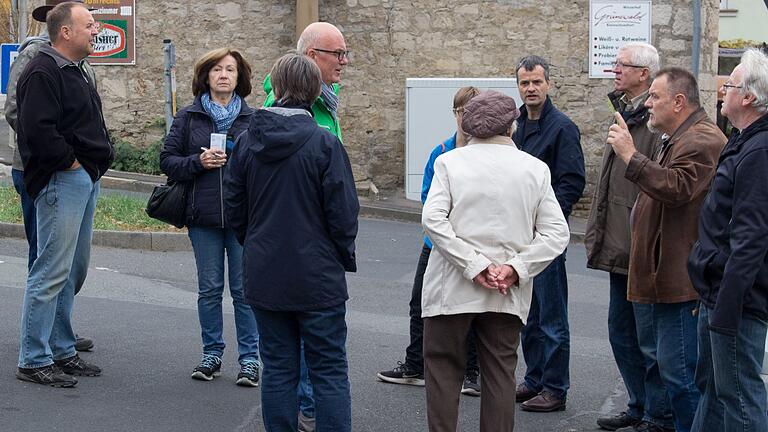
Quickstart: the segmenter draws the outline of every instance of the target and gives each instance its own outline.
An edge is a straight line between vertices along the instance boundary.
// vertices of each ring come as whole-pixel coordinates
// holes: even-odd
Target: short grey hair
[[[768,56],[756,49],[749,49],[742,55],[741,64],[743,71],[742,87],[739,91],[743,94],[749,93],[753,94],[756,98],[752,105],[761,113],[768,112]]]
[[[322,84],[321,73],[316,63],[306,56],[298,53],[289,53],[277,60],[270,72],[271,81],[276,101],[282,104],[311,106],[321,93]]]
[[[633,42],[623,45],[619,51],[628,50],[630,54],[632,64],[639,66],[648,67],[650,76],[655,76],[658,72],[660,68],[660,60],[658,52],[656,48],[650,44],[639,42]]]
[[[317,43],[322,33],[316,29],[308,28],[300,35],[297,45],[296,51],[300,54],[306,55],[310,49],[314,47]]]
[[[521,68],[523,68],[527,71],[530,72],[534,70],[536,66],[540,66],[543,68],[545,81],[550,82],[550,67],[548,62],[543,58],[539,56],[535,55],[529,55],[522,58],[518,63],[515,73],[516,78],[518,78],[518,73]]]

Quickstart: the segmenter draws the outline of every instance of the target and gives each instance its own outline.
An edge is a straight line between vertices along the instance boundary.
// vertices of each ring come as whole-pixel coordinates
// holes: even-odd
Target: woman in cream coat
[[[506,432],[514,429],[515,372],[520,332],[527,317],[531,301],[533,277],[564,251],[569,239],[568,227],[551,187],[549,170],[543,162],[517,149],[510,137],[511,128],[519,113],[512,98],[497,92],[486,91],[469,102],[463,114],[462,127],[472,137],[466,147],[442,155],[435,163],[435,175],[423,210],[422,223],[434,246],[425,274],[422,300],[428,422],[430,432],[454,432],[457,427],[458,405],[466,353],[466,335],[472,322],[476,327],[482,386],[480,432]]]

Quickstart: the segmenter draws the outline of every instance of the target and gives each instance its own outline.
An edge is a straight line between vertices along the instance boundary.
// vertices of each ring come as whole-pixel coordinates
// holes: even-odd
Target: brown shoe
[[[535,397],[530,399],[522,404],[520,408],[524,411],[537,412],[549,412],[566,410],[566,400],[558,398],[551,392],[544,390]]]
[[[539,394],[532,390],[527,386],[525,381],[517,386],[516,391],[516,402],[518,403],[525,402],[533,398]]]

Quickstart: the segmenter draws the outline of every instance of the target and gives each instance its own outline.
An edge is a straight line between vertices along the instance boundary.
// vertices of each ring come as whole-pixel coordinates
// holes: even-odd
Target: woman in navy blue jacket
[[[223,212],[223,178],[225,164],[234,147],[235,138],[247,128],[253,110],[243,100],[251,91],[250,77],[252,69],[237,50],[222,48],[207,52],[196,62],[192,86],[195,101],[177,113],[165,142],[160,158],[161,169],[172,181],[189,182],[186,212],[188,231],[195,255],[199,286],[198,310],[203,346],[202,362],[193,370],[192,378],[209,381],[220,374],[222,356],[224,349],[222,313],[222,296],[224,288],[224,254],[227,258],[230,294],[233,300],[240,366],[240,371],[236,381],[238,385],[255,387],[259,381],[258,334],[255,317],[243,298],[242,267],[243,251]]]
[[[225,176],[224,202],[227,217],[244,248],[244,281],[247,301],[252,306],[261,330],[261,353],[264,364],[261,401],[265,428],[268,432],[297,430],[297,388],[300,372],[300,340],[304,341],[304,352],[315,401],[317,431],[351,432],[350,392],[345,344],[346,340],[345,303],[348,298],[345,271],[356,271],[355,244],[359,206],[349,159],[339,139],[316,124],[309,108],[321,92],[320,72],[316,64],[303,55],[289,54],[277,61],[270,74],[277,102],[271,107],[260,109],[252,117],[248,130],[239,137]]]

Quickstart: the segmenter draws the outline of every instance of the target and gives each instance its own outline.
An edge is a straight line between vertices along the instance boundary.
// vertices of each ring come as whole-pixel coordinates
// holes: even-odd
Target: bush
[[[157,175],[162,174],[159,164],[160,158],[160,151],[162,147],[162,140],[153,143],[144,149],[135,147],[125,142],[120,141],[115,143],[115,148],[116,156],[111,168],[116,170]]]

